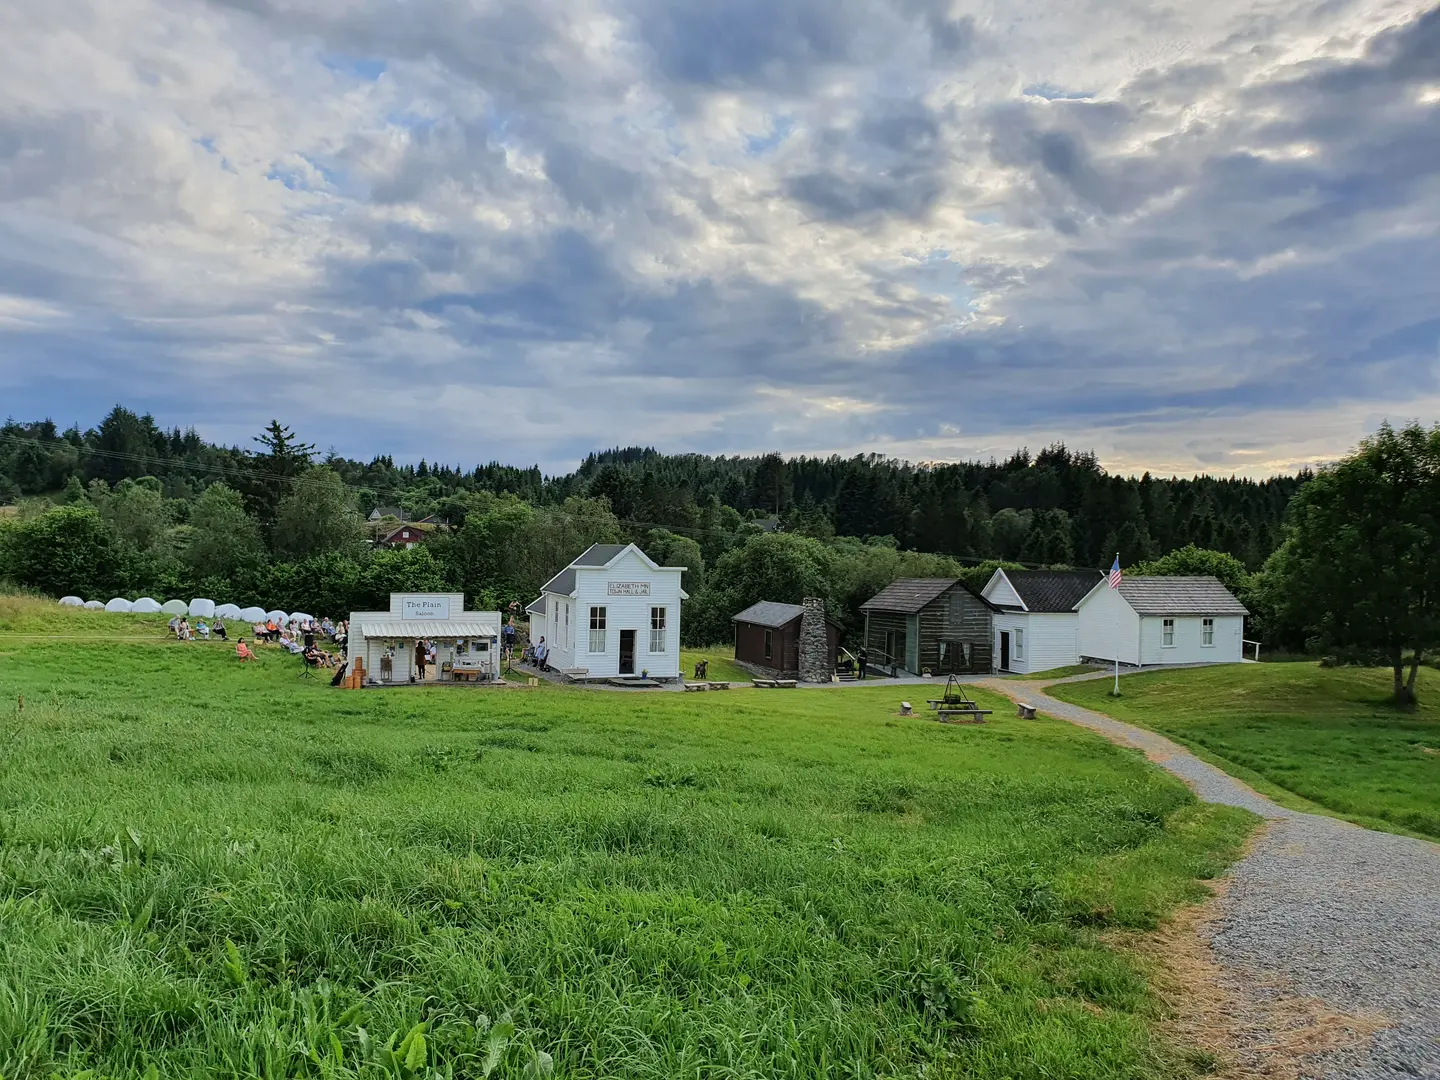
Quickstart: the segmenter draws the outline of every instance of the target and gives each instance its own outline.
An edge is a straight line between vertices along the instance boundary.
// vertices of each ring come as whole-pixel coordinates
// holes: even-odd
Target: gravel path
[[[1090,728],[1122,745],[1133,747],[1189,784],[1204,801],[1244,807],[1266,818],[1269,824],[1249,855],[1233,867],[1212,933],[1212,946],[1220,965],[1252,987],[1274,982],[1277,975],[1301,994],[1315,997],[1339,1012],[1381,1014],[1390,1024],[1365,1045],[1314,1059],[1302,1075],[1322,1080],[1409,1080],[1440,1077],[1440,845],[1366,829],[1336,819],[1284,809],[1163,736],[1049,697],[1039,685],[990,680],[979,685],[1012,698],[1027,701],[1053,716]]]

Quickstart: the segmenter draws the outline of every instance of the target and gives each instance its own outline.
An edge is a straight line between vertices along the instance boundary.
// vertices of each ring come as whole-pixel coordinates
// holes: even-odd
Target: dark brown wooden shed
[[[870,664],[912,673],[955,674],[990,673],[992,669],[992,616],[999,609],[959,579],[940,578],[898,579],[860,607],[865,615],[864,641]]]
[[[737,661],[759,672],[781,678],[798,678],[801,623],[804,610],[803,605],[761,601],[733,616],[735,635],[735,657]],[[837,659],[840,627],[826,618],[828,666],[833,671]]]

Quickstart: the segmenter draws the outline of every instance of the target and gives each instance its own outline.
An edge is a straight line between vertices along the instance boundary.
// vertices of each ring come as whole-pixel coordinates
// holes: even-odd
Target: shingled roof
[[[732,621],[747,623],[769,628],[777,628],[787,625],[804,614],[803,605],[781,603],[777,602],[762,601],[754,604],[733,616]]]
[[[1002,571],[1028,611],[1034,613],[1068,613],[1105,576],[1098,570],[1061,571],[1051,570],[1007,570]]]
[[[1000,610],[997,606],[982,597],[961,580],[953,578],[903,578],[897,580],[860,606],[863,611],[873,610],[909,614],[917,613],[955,586],[960,586],[992,610]]]
[[[1218,579],[1211,576],[1175,577],[1156,576],[1152,577],[1124,577],[1118,591],[1136,612],[1143,616],[1201,615],[1212,616],[1249,615],[1248,611]]]

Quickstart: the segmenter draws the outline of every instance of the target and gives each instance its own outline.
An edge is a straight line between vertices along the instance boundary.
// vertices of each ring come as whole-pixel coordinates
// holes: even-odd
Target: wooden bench
[[[961,708],[949,707],[936,710],[938,719],[942,722],[979,723],[984,723],[984,717],[991,715],[993,710],[974,708]],[[957,716],[968,718],[957,721],[952,718]]]
[[[1017,702],[1017,717],[1027,719],[1036,719],[1036,707],[1027,703]]]
[[[703,692],[708,690],[709,684],[705,682],[687,682],[682,685],[685,692]]]
[[[715,681],[708,683],[709,689],[714,690],[727,690],[731,688],[731,684],[727,681]]]

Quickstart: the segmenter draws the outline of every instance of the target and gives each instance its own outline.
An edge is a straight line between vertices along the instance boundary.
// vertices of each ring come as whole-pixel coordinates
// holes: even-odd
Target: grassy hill
[[[1204,1066],[1153,1034],[1159,1009],[1138,960],[1115,948],[1112,929],[1153,926],[1231,860],[1254,819],[1238,810],[1198,805],[1180,783],[1083,730],[1048,720],[954,727],[897,715],[893,689],[694,696],[542,688],[419,688],[350,692],[296,679],[292,658],[264,648],[259,664],[240,666],[225,645],[167,643],[145,619],[67,612],[12,599],[0,612],[0,1075],[12,1080],[88,1068],[96,1075],[377,1077],[554,1075],[573,1078],[810,1077],[1181,1078]]]
[[[1121,680],[1122,698],[1109,698],[1110,683],[1104,680],[1051,687],[1054,696],[1166,734],[1291,806],[1324,809],[1364,825],[1440,839],[1440,673],[1422,668],[1417,689],[1423,706],[1415,713],[1400,712],[1387,704],[1391,676],[1389,670],[1321,667],[1313,662],[1229,666],[1131,675]]]

